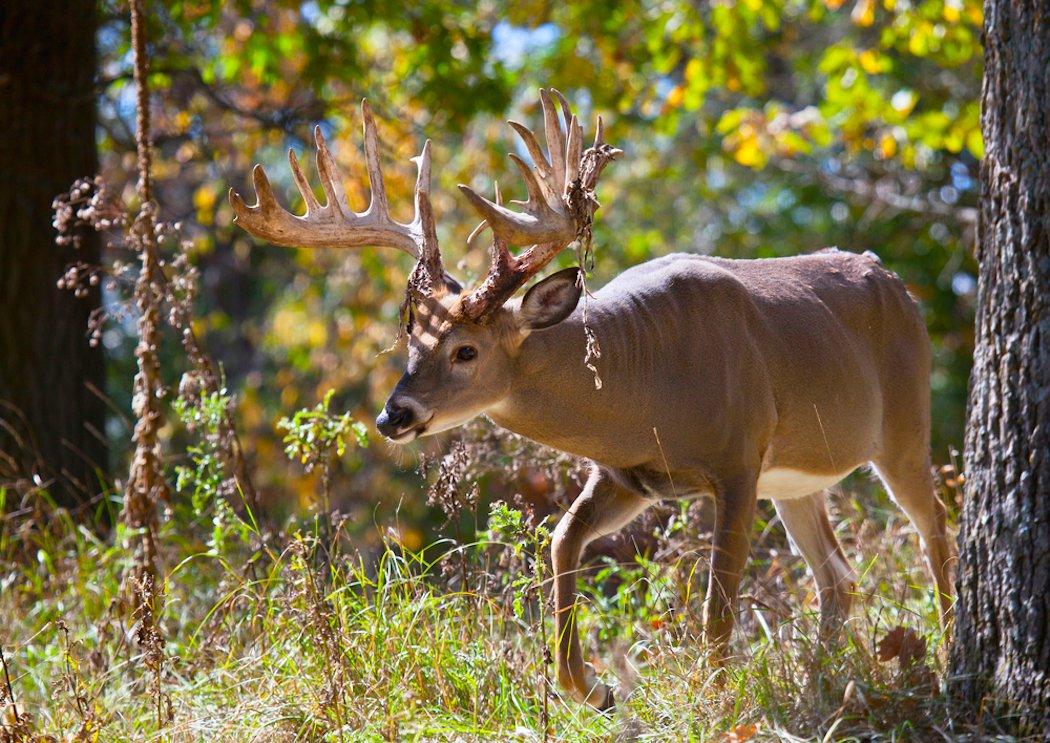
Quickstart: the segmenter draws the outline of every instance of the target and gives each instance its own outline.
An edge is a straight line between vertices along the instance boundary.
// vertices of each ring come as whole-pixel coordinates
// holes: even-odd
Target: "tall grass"
[[[562,698],[550,686],[543,528],[501,504],[487,531],[470,544],[439,543],[413,553],[390,538],[377,553],[361,554],[316,520],[293,523],[277,533],[263,534],[250,518],[232,517],[229,538],[215,541],[213,524],[187,511],[166,521],[159,536],[164,564],[158,617],[160,661],[151,662],[117,609],[124,563],[121,534],[103,540],[56,511],[8,516],[0,532],[4,564],[0,587],[0,636],[23,737],[110,741],[139,740],[289,741],[294,740],[838,740],[843,739],[926,740],[950,735],[937,683],[942,666],[936,610],[911,529],[882,494],[861,483],[855,496],[837,498],[839,532],[862,578],[852,617],[836,642],[819,643],[813,587],[800,560],[789,553],[778,525],[760,519],[735,642],[737,661],[718,671],[711,669],[696,638],[705,556],[697,525],[680,520],[662,533],[666,544],[682,533],[683,541],[665,557],[618,564],[600,559],[580,574],[586,598],[580,617],[585,651],[608,678],[619,680],[618,708],[606,717]],[[927,641],[915,659],[879,661],[879,640],[900,624]],[[5,729],[12,737],[15,709],[7,707]]]

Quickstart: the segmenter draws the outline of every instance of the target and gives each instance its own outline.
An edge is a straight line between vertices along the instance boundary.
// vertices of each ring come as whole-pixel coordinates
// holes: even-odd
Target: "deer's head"
[[[371,187],[371,203],[365,213],[352,212],[320,127],[315,130],[317,169],[326,203],[320,204],[293,151],[289,151],[290,169],[307,208],[301,218],[280,207],[263,169],[258,164],[252,172],[258,203],[250,207],[231,189],[230,198],[238,224],[253,235],[282,246],[327,248],[392,247],[405,251],[417,259],[406,288],[405,311],[408,346],[408,366],[376,422],[380,432],[398,443],[458,426],[494,405],[508,393],[518,348],[529,332],[552,326],[567,317],[578,303],[582,285],[576,268],[561,271],[533,285],[518,302],[511,297],[576,239],[587,232],[598,204],[593,195],[600,171],[622,151],[605,144],[600,117],[593,146],[583,151],[581,127],[561,93],[553,91],[561,106],[564,129],[548,91],[540,90],[548,155],[544,154],[530,129],[516,122],[508,122],[520,136],[534,163],[532,167],[515,154],[509,155],[522,173],[528,196],[517,212],[504,207],[498,191],[491,202],[464,185],[458,186],[484,220],[467,241],[487,226],[493,233],[488,274],[474,289],[466,290],[444,270],[429,196],[431,161],[429,140],[414,161],[418,167],[413,221],[404,224],[391,219],[380,163],[375,122],[367,102],[362,103],[366,163]],[[515,256],[511,246],[527,246]]]

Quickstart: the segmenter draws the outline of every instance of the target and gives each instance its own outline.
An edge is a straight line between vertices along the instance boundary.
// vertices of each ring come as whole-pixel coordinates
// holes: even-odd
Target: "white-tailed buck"
[[[457,426],[481,414],[509,430],[593,462],[588,484],[555,529],[552,548],[559,681],[573,696],[602,709],[613,704],[612,693],[583,661],[574,620],[576,573],[583,547],[598,536],[620,529],[658,499],[712,495],[717,510],[703,628],[716,660],[726,654],[757,498],[771,498],[789,536],[815,576],[824,626],[840,623],[848,612],[855,577],[825,513],[824,491],[860,466],[871,465],[918,530],[945,619],[952,603],[948,569],[952,553],[931,475],[928,443],[930,350],[921,314],[900,280],[872,257],[835,251],[782,259],[732,260],[683,254],[663,257],[626,270],[588,299],[586,321],[602,347],[600,390],[584,364],[585,326],[578,269],[562,270],[536,283],[518,299],[514,294],[565,248],[588,233],[597,204],[593,192],[603,167],[622,153],[604,142],[600,118],[594,144],[584,151],[581,126],[559,93],[563,123],[547,90],[541,92],[547,155],[529,128],[511,121],[533,163],[511,154],[524,179],[528,197],[517,212],[459,186],[493,233],[490,270],[477,287],[466,291],[443,270],[429,198],[430,144],[419,155],[414,220],[404,225],[391,219],[382,177],[375,124],[367,104],[363,105],[365,156],[373,195],[365,213],[351,211],[325,140],[317,129],[317,167],[326,202],[321,205],[291,152],[290,167],[307,209],[302,218],[280,208],[261,167],[253,171],[258,204],[252,207],[230,192],[238,224],[255,236],[280,245],[333,248],[395,247],[418,258],[408,283],[408,369],[376,421],[379,431],[398,444]]]

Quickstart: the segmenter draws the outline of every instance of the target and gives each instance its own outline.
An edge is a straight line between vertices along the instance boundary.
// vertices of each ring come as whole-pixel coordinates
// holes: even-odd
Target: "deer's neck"
[[[646,430],[644,424],[634,420],[645,407],[628,386],[619,376],[628,376],[621,365],[601,370],[603,387],[597,389],[594,372],[585,367],[586,339],[582,322],[575,316],[554,327],[531,334],[521,345],[509,394],[487,412],[491,419],[502,427],[553,448],[614,466],[633,466],[648,458],[649,440],[636,432]],[[607,332],[602,339],[603,347],[612,341]]]

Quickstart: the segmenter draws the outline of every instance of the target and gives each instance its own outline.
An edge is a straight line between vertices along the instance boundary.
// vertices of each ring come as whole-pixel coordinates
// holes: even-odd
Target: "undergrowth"
[[[470,543],[439,542],[419,551],[408,551],[389,534],[379,553],[360,554],[324,513],[265,532],[248,508],[209,507],[199,493],[164,521],[156,542],[163,546],[154,658],[136,642],[136,627],[115,610],[127,559],[119,532],[104,540],[49,506],[46,514],[9,510],[0,530],[2,647],[16,704],[5,709],[4,734],[25,739],[226,741],[359,740],[927,740],[949,735],[939,687],[942,636],[913,533],[886,498],[861,484],[865,497],[837,497],[839,532],[861,578],[852,618],[836,643],[818,643],[813,588],[800,560],[789,553],[779,525],[759,519],[735,643],[737,661],[718,672],[709,667],[697,636],[706,557],[701,523],[686,506],[660,527],[657,555],[620,563],[598,558],[580,575],[586,598],[580,619],[585,650],[608,679],[619,681],[615,714],[603,716],[560,697],[550,681],[551,616],[546,608],[546,520],[503,503],[491,504],[487,528]]]

